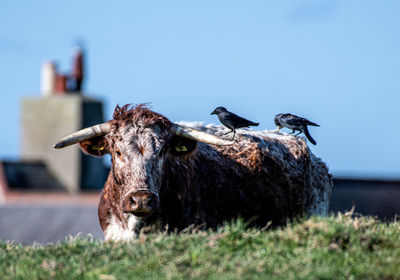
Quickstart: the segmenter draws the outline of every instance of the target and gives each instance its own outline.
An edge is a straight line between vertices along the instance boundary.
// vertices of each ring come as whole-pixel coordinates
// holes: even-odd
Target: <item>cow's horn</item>
[[[101,123],[103,124],[98,124],[81,130],[71,134],[63,138],[57,143],[54,146],[54,148],[58,149],[66,147],[95,137],[107,134],[109,131],[111,126],[110,123]]]
[[[171,131],[173,134],[183,137],[200,142],[203,142],[209,144],[221,146],[231,145],[235,143],[234,141],[228,141],[202,131],[188,127],[179,125],[172,122]]]

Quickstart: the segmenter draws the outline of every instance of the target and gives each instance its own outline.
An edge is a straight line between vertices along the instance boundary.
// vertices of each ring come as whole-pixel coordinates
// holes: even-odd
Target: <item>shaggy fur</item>
[[[101,227],[107,239],[129,240],[144,226],[154,224],[180,230],[193,224],[214,227],[225,221],[241,216],[245,219],[255,218],[253,225],[265,226],[270,220],[276,225],[284,224],[289,219],[306,214],[326,214],[332,185],[331,177],[325,164],[309,150],[304,139],[275,132],[244,130],[238,130],[236,144],[229,146],[214,146],[171,135],[170,130],[170,121],[161,115],[153,112],[143,105],[133,106],[116,107],[111,131],[104,137],[99,137],[81,144],[81,148],[89,154],[100,155],[91,148],[101,146],[102,154],[110,153],[112,157],[112,167],[102,192],[99,208],[99,218]],[[158,206],[150,217],[143,218],[124,213],[122,203],[125,198],[137,190],[146,190],[158,196]],[[220,126],[199,126],[195,128],[217,135],[224,134],[224,129]]]

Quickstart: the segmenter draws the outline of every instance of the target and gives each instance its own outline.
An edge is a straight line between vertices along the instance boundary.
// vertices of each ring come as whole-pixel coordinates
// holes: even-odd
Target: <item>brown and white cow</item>
[[[246,219],[256,218],[254,224],[262,226],[271,221],[276,225],[283,224],[289,219],[306,214],[326,214],[332,186],[331,176],[325,164],[309,150],[304,139],[275,132],[244,130],[240,130],[234,143],[215,136],[223,132],[222,126],[191,128],[173,123],[163,116],[152,111],[143,105],[131,106],[116,107],[112,120],[80,131],[62,139],[55,147],[60,148],[77,143],[85,153],[96,156],[111,155],[113,164],[102,192],[98,210],[100,224],[106,239],[121,240],[131,240],[143,226],[156,224],[162,226],[168,225],[169,229],[182,229],[194,224],[215,227],[224,221],[239,217]]]

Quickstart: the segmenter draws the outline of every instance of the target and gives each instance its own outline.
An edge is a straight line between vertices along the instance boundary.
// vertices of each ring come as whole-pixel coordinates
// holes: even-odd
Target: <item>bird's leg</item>
[[[229,131],[223,134],[224,135],[226,135],[232,132],[233,130],[234,129],[230,129]]]
[[[303,132],[301,131],[300,131],[296,134],[294,135],[297,136]]]
[[[235,132],[236,132],[234,128],[233,131],[233,136],[231,140],[231,141],[234,140],[235,136]]]
[[[295,130],[293,129],[291,130],[293,131],[288,134],[294,134],[295,132]]]
[[[275,132],[281,132],[282,126],[277,126],[277,129],[276,127]]]

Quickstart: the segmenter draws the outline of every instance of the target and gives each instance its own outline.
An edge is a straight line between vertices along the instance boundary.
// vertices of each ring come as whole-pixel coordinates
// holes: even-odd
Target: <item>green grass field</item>
[[[295,222],[281,229],[246,229],[246,224],[239,220],[216,231],[197,231],[191,233],[169,234],[164,233],[142,234],[132,243],[118,243],[76,238],[57,245],[37,246],[27,246],[1,241],[0,246],[0,279],[194,279],[352,279],[400,279],[400,222],[383,223],[374,219],[365,217],[352,217],[341,214],[325,218],[315,217]]]

